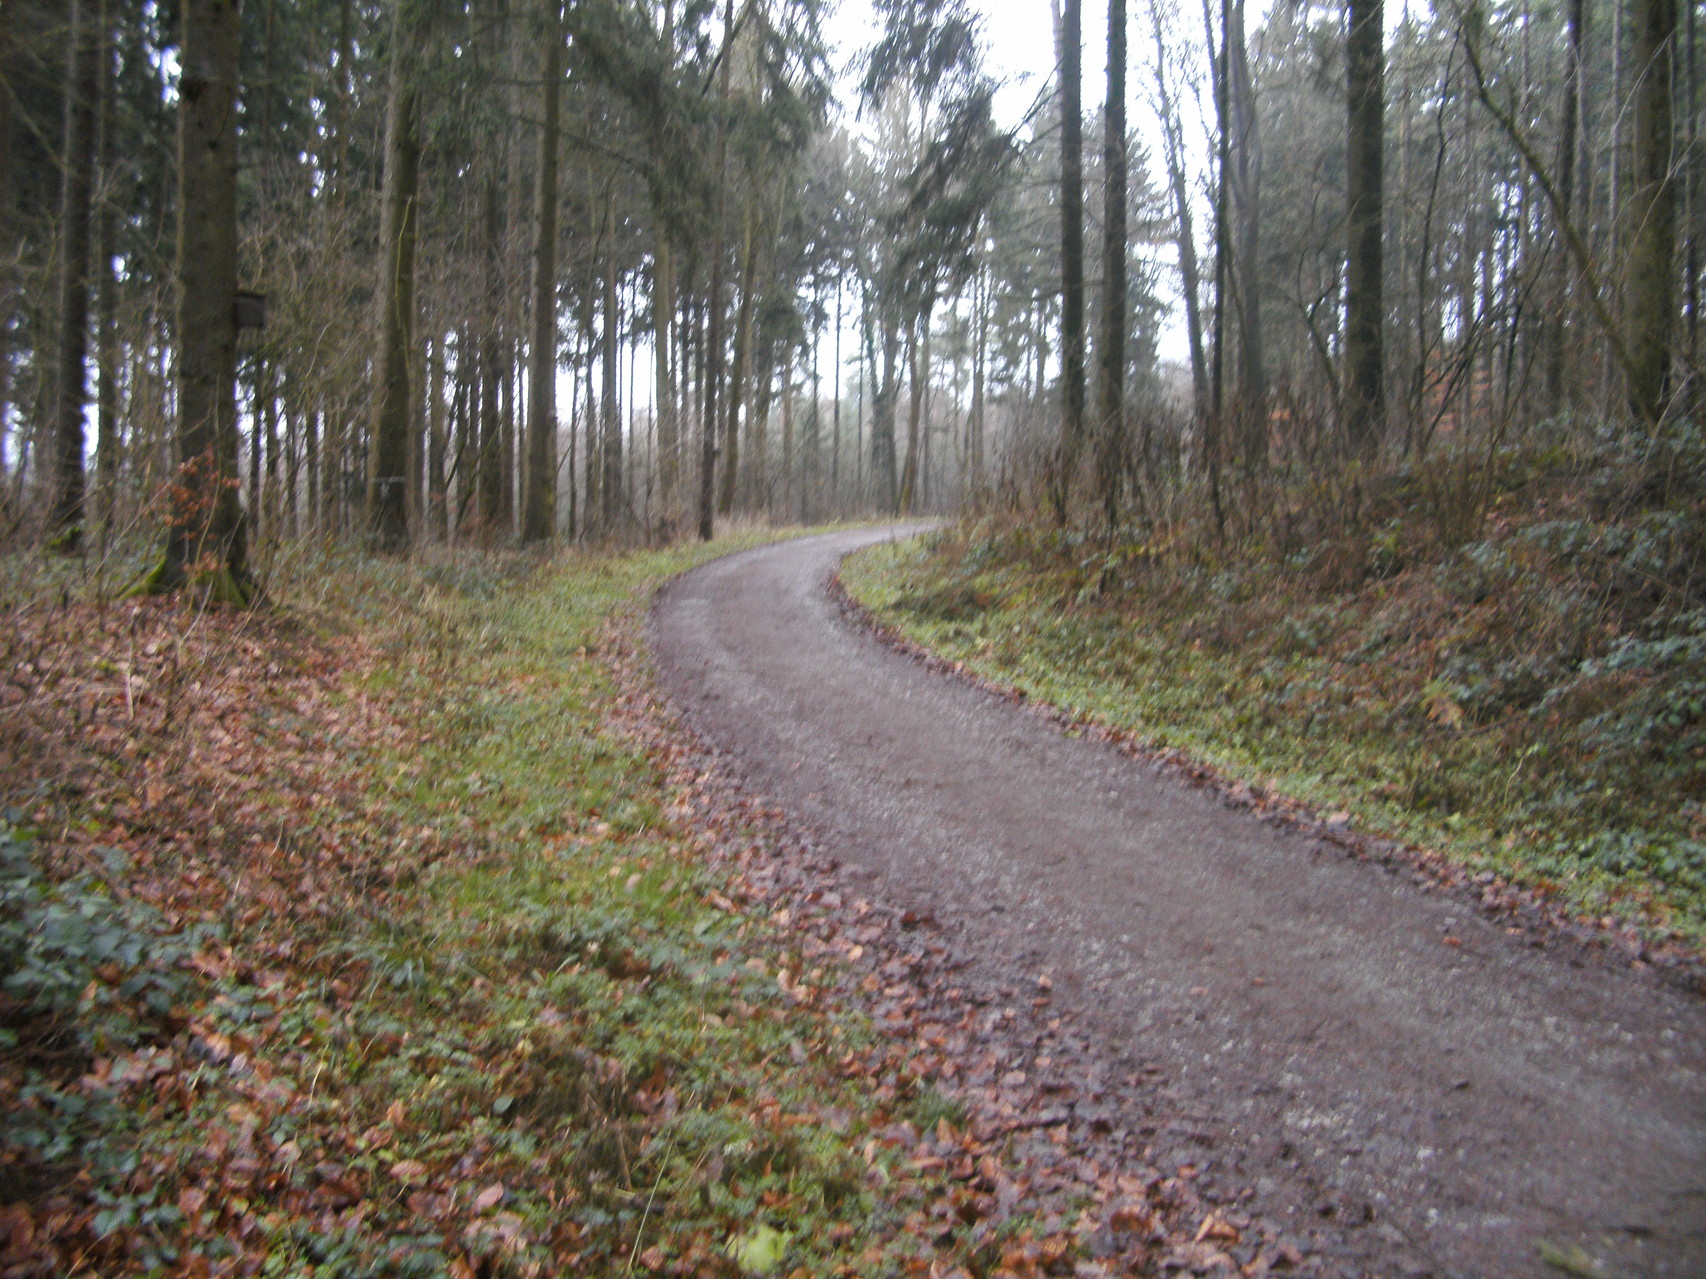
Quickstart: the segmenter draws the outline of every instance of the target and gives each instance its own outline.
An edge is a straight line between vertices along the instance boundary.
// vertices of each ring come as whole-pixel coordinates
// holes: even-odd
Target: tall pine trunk
[[[1346,366],[1344,420],[1347,440],[1355,451],[1370,452],[1379,446],[1384,426],[1383,252],[1384,37],[1382,0],[1348,0],[1347,73],[1347,236],[1344,349]]]
[[[740,419],[750,377],[753,314],[755,302],[756,216],[749,207],[743,215],[743,236],[739,286],[740,292],[734,338],[733,366],[730,374],[723,430],[722,482],[717,513],[726,516],[733,512],[739,480],[740,444]]]
[[[601,388],[602,404],[599,480],[601,518],[606,532],[614,530],[622,510],[623,469],[621,416],[622,408],[619,385],[620,309],[617,285],[617,262],[614,245],[615,231],[614,196],[607,193],[606,212],[607,251],[603,283],[603,316]]]
[[[247,566],[247,532],[237,491],[236,328],[234,305],[237,277],[237,100],[240,26],[238,0],[184,0],[178,107],[179,224],[177,250],[178,420],[176,438],[178,469],[164,557],[144,588],[153,591],[175,590],[195,576],[215,599],[243,605],[251,601],[255,591]]]
[[[714,533],[715,468],[717,451],[718,400],[723,374],[723,281],[725,257],[726,192],[728,124],[720,118],[716,125],[717,139],[715,167],[716,195],[710,239],[711,261],[705,340],[705,370],[702,412],[700,494],[698,532],[701,540],[710,541]],[[733,0],[724,0],[723,46],[719,76],[719,98],[725,112],[730,101],[732,46],[735,29]]]
[[[1560,115],[1556,219],[1559,224],[1557,239],[1563,239],[1563,226],[1574,217],[1584,44],[1587,18],[1585,0],[1567,0],[1565,74]],[[1566,249],[1559,252],[1554,285],[1554,307],[1546,322],[1548,327],[1545,378],[1546,399],[1549,412],[1558,413],[1565,407],[1565,370],[1573,280],[1576,270]]]
[[[98,196],[95,267],[97,392],[96,475],[101,546],[105,548],[116,520],[121,443],[118,393],[122,355],[117,333],[118,283],[114,269],[118,215],[110,189]],[[104,183],[110,183],[114,168],[114,136],[117,120],[118,75],[111,41],[114,28],[110,3],[101,3],[100,121],[97,165]]]
[[[100,87],[100,61],[105,34],[95,0],[74,0],[71,16],[72,34],[67,70],[60,209],[61,251],[59,282],[59,329],[55,365],[53,479],[47,530],[56,547],[75,552],[81,544],[86,500],[85,466],[89,290],[97,116]]]
[[[653,302],[657,435],[661,521],[666,540],[673,540],[678,515],[679,449],[676,391],[676,364],[672,359],[672,327],[676,306],[673,249],[665,235],[658,244],[654,261],[654,293]]]
[[[14,110],[12,93],[0,91],[0,483],[6,479],[9,452],[7,434],[12,394],[13,354],[12,320],[18,299],[17,265],[22,231],[16,214],[13,169]],[[13,30],[17,4],[0,4],[0,77],[8,84],[14,80],[21,56]],[[6,494],[0,489],[0,509],[4,509]]]
[[[1674,277],[1677,200],[1672,151],[1672,96],[1677,10],[1675,0],[1637,0],[1633,16],[1632,58],[1635,76],[1631,181],[1625,209],[1626,251],[1623,285],[1623,309],[1628,347],[1626,394],[1629,409],[1639,421],[1655,425],[1665,412],[1676,289]]]
[[[402,0],[394,0],[393,47],[388,92],[381,210],[380,271],[376,289],[376,324],[378,335],[370,425],[366,502],[368,527],[377,550],[400,551],[408,545],[408,464],[411,403],[408,359],[413,338],[419,147],[416,129],[416,92],[411,64],[412,42]]]
[[[501,409],[501,382],[504,376],[504,360],[501,342],[503,277],[501,207],[498,176],[491,174],[487,179],[483,195],[484,295],[479,342],[480,386],[478,401],[478,442],[476,486],[478,495],[478,516],[482,534],[488,541],[501,535],[503,473]]]
[[[534,261],[531,363],[529,372],[527,458],[521,539],[525,543],[544,541],[554,533],[556,461],[555,454],[556,415],[555,384],[558,331],[556,313],[557,166],[562,40],[560,8],[556,0],[545,0],[546,33],[543,60],[542,111],[538,180],[538,204]]]
[[[1107,51],[1107,93],[1105,113],[1103,165],[1103,274],[1101,340],[1098,351],[1098,447],[1097,486],[1106,522],[1111,530],[1117,520],[1125,436],[1124,405],[1128,293],[1127,270],[1127,214],[1126,59],[1127,55],[1126,0],[1109,0]]]
[[[1232,219],[1232,274],[1238,333],[1237,447],[1247,474],[1265,462],[1267,417],[1265,368],[1260,281],[1260,221],[1261,147],[1247,43],[1244,1],[1234,0],[1230,7],[1226,68],[1229,121],[1232,131],[1228,180]]]
[[[1185,168],[1185,149],[1180,115],[1170,87],[1167,64],[1168,55],[1158,5],[1152,1],[1150,8],[1156,51],[1156,84],[1163,136],[1163,151],[1175,221],[1174,236],[1178,255],[1195,409],[1200,419],[1208,402],[1208,374],[1201,309],[1201,271],[1196,250],[1192,200]]]
[[[1068,497],[1074,484],[1083,445],[1086,396],[1083,243],[1082,108],[1081,104],[1082,0],[1064,0],[1060,28],[1061,167],[1060,184],[1061,228],[1061,357],[1062,405],[1061,447],[1054,496],[1057,518],[1064,519]]]

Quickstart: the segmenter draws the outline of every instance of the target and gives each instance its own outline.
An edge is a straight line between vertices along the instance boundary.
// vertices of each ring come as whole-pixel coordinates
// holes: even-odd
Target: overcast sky
[[[1016,123],[1029,110],[1045,82],[1054,75],[1054,37],[1050,4],[1045,0],[970,0],[970,8],[982,16],[988,69],[1007,84],[999,98],[997,110],[1004,123]],[[1105,0],[1086,0],[1083,6],[1083,100],[1087,114],[1094,111],[1102,100],[1105,80],[1105,29],[1107,16]],[[837,45],[836,66],[844,68],[849,57],[874,41],[877,26],[868,0],[842,0],[828,27],[829,36]]]
[[[1006,84],[997,99],[997,116],[1009,127],[1023,119],[1056,71],[1053,22],[1049,0],[970,0],[970,7],[982,16],[988,71]],[[1148,56],[1146,9],[1128,1],[1128,124],[1150,156],[1152,167],[1159,163],[1158,133],[1150,106],[1144,63]],[[1083,0],[1082,102],[1086,116],[1095,114],[1103,102],[1106,76],[1106,0]],[[837,69],[844,71],[850,58],[875,40],[876,26],[869,0],[842,0],[828,23],[827,33],[837,48],[834,58]],[[1163,298],[1173,304],[1159,334],[1162,359],[1184,360],[1186,351],[1182,311],[1174,295],[1177,287],[1171,270],[1158,282]],[[851,107],[851,87],[843,89],[845,104]]]

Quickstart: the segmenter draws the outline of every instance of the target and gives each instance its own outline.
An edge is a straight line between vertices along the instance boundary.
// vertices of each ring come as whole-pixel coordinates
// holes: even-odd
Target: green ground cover
[[[16,1273],[399,1275],[900,1273],[915,1256],[971,1259],[972,1249],[918,1211],[948,1185],[941,1174],[910,1167],[883,1129],[954,1123],[955,1107],[886,1060],[863,1013],[837,1008],[835,966],[806,958],[755,913],[674,816],[664,769],[613,718],[612,660],[627,661],[652,586],[731,543],[657,553],[406,565],[353,558],[307,559],[271,586],[279,611],[255,618],[164,604],[18,604],[11,670],[36,672],[8,721],[9,819],[0,849],[0,954],[6,985],[0,1008],[0,1184]]]
[[[1009,519],[983,518],[901,546],[868,549],[844,565],[843,582],[888,625],[979,675],[1304,802],[1325,814],[1348,811],[1358,826],[1438,850],[1470,868],[1550,891],[1575,911],[1620,916],[1696,951],[1706,936],[1706,618],[1700,588],[1705,527],[1699,502],[1673,497],[1640,467],[1608,472],[1603,458],[1559,452],[1495,458],[1485,506],[1471,535],[1442,518],[1437,474],[1400,475],[1364,504],[1359,527],[1311,525],[1294,510],[1281,512],[1264,533],[1215,542],[1198,529],[1116,541]],[[1669,458],[1671,476],[1698,457]]]

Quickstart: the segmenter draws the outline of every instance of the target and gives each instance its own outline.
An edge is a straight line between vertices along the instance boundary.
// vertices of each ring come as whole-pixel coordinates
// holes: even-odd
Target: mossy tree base
[[[136,597],[158,597],[184,592],[191,593],[203,602],[231,608],[251,608],[261,603],[262,593],[259,583],[244,569],[227,564],[211,570],[188,572],[180,565],[174,564],[170,556],[164,556],[130,593]]]

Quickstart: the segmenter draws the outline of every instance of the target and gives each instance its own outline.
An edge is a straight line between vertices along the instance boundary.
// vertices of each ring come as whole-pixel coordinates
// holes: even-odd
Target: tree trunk
[[[1086,393],[1083,261],[1082,130],[1081,84],[1082,24],[1081,0],[1063,0],[1060,35],[1061,163],[1060,188],[1061,220],[1061,350],[1062,408],[1061,447],[1054,497],[1057,517],[1064,521],[1068,496],[1074,484],[1083,442]]]
[[[1383,177],[1384,97],[1383,0],[1348,0],[1347,75],[1347,243],[1345,306],[1346,399],[1344,421],[1347,440],[1355,451],[1371,452],[1380,445],[1384,423],[1383,285]]]
[[[508,541],[516,532],[516,481],[518,466],[518,402],[522,393],[521,383],[524,373],[519,363],[518,342],[506,331],[501,335],[499,347],[500,371],[499,379],[500,413],[497,525],[500,539]]]
[[[7,427],[11,414],[13,354],[12,321],[17,302],[17,268],[21,231],[16,211],[13,171],[13,94],[0,91],[0,483],[6,478],[9,452]],[[18,45],[12,30],[17,4],[0,4],[0,81],[10,84],[15,80],[19,55]],[[0,490],[0,506],[4,506],[5,494]]]
[[[234,304],[237,276],[237,100],[240,26],[238,0],[184,0],[178,108],[179,182],[177,361],[178,402],[177,453],[178,469],[164,557],[144,588],[151,591],[174,591],[195,576],[219,601],[246,605],[255,595],[248,569],[246,527],[237,492],[236,331]]]
[[[1201,275],[1195,245],[1191,195],[1185,170],[1185,149],[1177,104],[1172,100],[1167,70],[1167,53],[1158,4],[1150,3],[1156,50],[1156,84],[1162,125],[1165,163],[1174,208],[1175,234],[1186,323],[1195,412],[1200,419],[1208,400],[1208,376],[1201,308]]]
[[[918,330],[922,328],[927,336],[929,319],[927,313],[917,324],[909,327],[907,337],[907,357],[910,391],[906,445],[899,492],[898,511],[903,516],[912,514],[917,494],[919,466],[919,442],[921,419],[924,404],[927,369],[923,378],[920,373],[920,339]]]
[[[487,178],[483,195],[484,293],[480,338],[480,388],[478,400],[479,447],[477,457],[478,518],[483,537],[488,541],[501,535],[502,491],[503,486],[500,384],[505,372],[501,343],[503,274],[501,204],[498,178],[494,173]]]
[[[730,374],[723,431],[722,484],[718,506],[719,514],[726,516],[733,512],[739,477],[740,443],[740,417],[750,375],[753,312],[755,303],[756,217],[749,207],[743,218],[743,240],[740,270],[740,294],[734,339],[733,367]]]
[[[80,548],[85,514],[86,488],[85,466],[89,290],[97,116],[100,88],[101,55],[106,37],[95,0],[73,0],[66,86],[60,210],[61,255],[59,279],[59,327],[55,364],[53,484],[46,532],[59,549],[74,552]]]
[[[615,221],[613,196],[606,195],[606,254],[603,295],[602,374],[602,426],[600,452],[600,511],[605,532],[614,530],[621,511],[623,473],[619,363],[620,308],[617,286],[617,262],[614,249]]]
[[[1665,413],[1676,290],[1674,276],[1676,215],[1676,189],[1672,159],[1672,93],[1677,12],[1676,0],[1638,0],[1634,14],[1632,54],[1637,81],[1634,92],[1631,182],[1625,213],[1626,243],[1623,307],[1629,354],[1625,388],[1629,410],[1642,422],[1655,425]]]
[[[98,496],[101,546],[106,547],[116,521],[121,444],[121,430],[118,393],[121,356],[117,328],[118,284],[113,267],[116,248],[117,216],[110,189],[97,198],[96,309],[97,410],[96,487]],[[100,124],[97,164],[104,181],[109,181],[114,170],[114,132],[117,120],[117,73],[111,46],[113,26],[109,3],[101,4]]]
[[[895,426],[897,390],[897,363],[901,345],[898,322],[890,315],[880,315],[881,333],[880,369],[876,367],[879,356],[876,346],[876,337],[868,322],[867,333],[870,361],[875,377],[872,395],[871,451],[874,476],[882,509],[891,513],[899,512],[900,494],[897,469]]]
[[[781,471],[782,478],[781,511],[785,521],[792,519],[794,475],[793,390],[793,351],[789,347],[785,352],[781,370],[781,408],[782,412]]]
[[[306,474],[306,507],[308,527],[316,533],[322,530],[321,482],[320,470],[321,434],[321,412],[317,409],[306,411],[304,425],[304,467]]]
[[[445,395],[445,344],[443,338],[436,335],[430,339],[426,355],[427,424],[426,499],[423,526],[428,537],[441,541],[448,540],[448,490],[446,473],[448,446]]]
[[[261,539],[275,535],[274,525],[278,500],[278,369],[271,360],[257,359],[259,395],[256,400],[256,414],[259,419],[254,426],[264,442],[264,468],[260,474],[252,478],[251,518],[257,529],[256,538]]]
[[[1231,6],[1226,68],[1231,137],[1229,187],[1232,214],[1234,300],[1238,323],[1238,398],[1236,420],[1239,427],[1238,447],[1247,473],[1265,462],[1267,428],[1265,366],[1262,331],[1259,251],[1260,215],[1261,149],[1245,30],[1244,0],[1235,0]]]
[[[408,447],[410,408],[409,359],[415,317],[414,280],[417,228],[416,188],[418,179],[419,145],[416,130],[416,93],[412,65],[413,36],[404,15],[404,0],[394,0],[392,61],[387,105],[376,326],[378,333],[367,474],[367,523],[377,550],[396,552],[408,547]]]
[[[673,540],[678,516],[679,448],[676,390],[675,383],[676,365],[672,359],[672,325],[676,307],[673,252],[668,238],[661,236],[656,251],[653,302],[657,435],[661,520],[665,540]]]
[[[1108,0],[1107,77],[1103,161],[1103,274],[1101,339],[1098,351],[1098,491],[1107,525],[1111,531],[1117,519],[1125,440],[1124,403],[1128,294],[1127,271],[1127,209],[1126,64],[1127,53],[1126,0]],[[981,398],[981,379],[979,385],[973,399]]]
[[[1565,71],[1559,126],[1557,209],[1554,214],[1560,225],[1556,238],[1563,239],[1562,225],[1573,217],[1576,189],[1576,171],[1586,15],[1585,0],[1567,0]],[[1555,272],[1553,313],[1549,318],[1545,377],[1547,406],[1551,414],[1561,412],[1565,405],[1565,369],[1574,268],[1567,251],[1560,251]]]
[[[755,366],[757,379],[754,391],[753,426],[750,463],[754,474],[755,489],[752,495],[754,506],[773,516],[773,496],[769,466],[768,439],[769,420],[774,397],[775,354],[773,345],[763,344],[757,355]]]
[[[543,121],[540,134],[537,223],[534,257],[533,304],[528,403],[528,440],[521,541],[529,544],[550,538],[554,532],[556,463],[556,378],[558,333],[556,315],[557,166],[562,40],[559,0],[544,0],[546,29],[542,74]]]
[[[707,303],[705,369],[702,416],[699,537],[710,541],[714,533],[714,494],[719,387],[723,376],[722,327],[725,244],[727,152],[727,123],[719,121],[716,127],[717,135],[715,168],[716,196],[710,243],[712,258]],[[735,28],[733,0],[725,0],[721,64],[719,70],[719,95],[725,108],[730,100],[731,68],[733,60],[732,44]]]
[[[842,282],[838,279],[836,286],[835,332],[833,348],[832,398],[833,402],[832,419],[832,439],[830,469],[830,500],[833,513],[839,515],[839,465],[841,449],[841,428],[842,414],[841,395],[842,373],[843,297]]]
[[[974,308],[975,342],[973,365],[973,384],[968,426],[968,460],[971,485],[975,491],[981,489],[984,481],[985,454],[986,375],[990,301],[989,297],[990,283],[984,270],[974,284]]]

